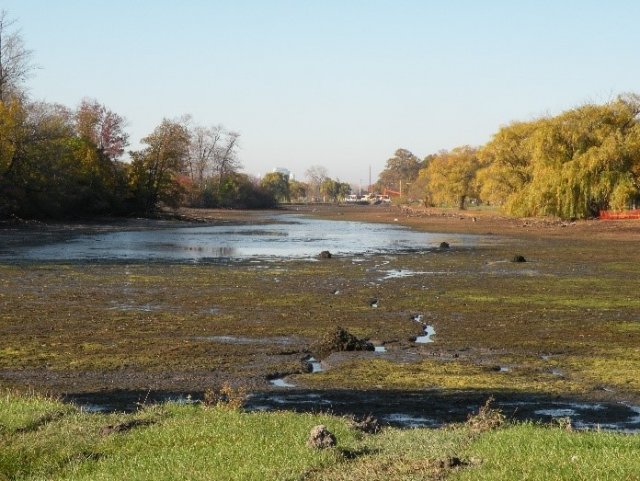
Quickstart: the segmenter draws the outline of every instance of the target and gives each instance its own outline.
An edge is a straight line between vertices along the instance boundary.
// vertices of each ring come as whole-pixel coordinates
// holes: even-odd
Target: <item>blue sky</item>
[[[396,148],[404,147],[420,156],[464,144],[481,145],[503,124],[562,111],[586,102],[606,102],[622,92],[640,92],[640,28],[640,2],[629,1],[403,0],[194,1],[144,0],[3,0],[2,7],[19,23],[26,46],[34,51],[34,61],[41,67],[29,82],[31,97],[75,107],[83,97],[95,98],[128,119],[132,148],[163,119],[190,114],[199,125],[223,125],[242,134],[240,156],[246,172],[260,176],[275,167],[287,167],[300,178],[311,165],[324,165],[332,177],[356,183],[367,180],[370,165],[374,180]]]

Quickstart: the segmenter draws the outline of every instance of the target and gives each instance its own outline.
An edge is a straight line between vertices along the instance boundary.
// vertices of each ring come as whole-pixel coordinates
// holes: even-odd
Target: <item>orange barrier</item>
[[[634,209],[636,210],[613,211],[599,211],[599,219],[606,220],[612,220],[635,219],[640,219],[640,209]]]

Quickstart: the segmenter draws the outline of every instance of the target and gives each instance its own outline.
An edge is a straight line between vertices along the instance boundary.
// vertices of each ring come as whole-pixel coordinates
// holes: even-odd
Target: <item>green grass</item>
[[[251,413],[220,407],[168,404],[148,408],[133,414],[86,414],[71,406],[43,397],[5,392],[0,397],[0,480],[22,481],[49,480],[154,480],[278,481],[433,480],[447,479],[466,480],[637,480],[640,472],[640,436],[595,432],[569,432],[559,428],[530,424],[508,424],[494,430],[479,432],[464,424],[437,429],[385,429],[377,435],[369,435],[353,430],[345,419],[327,415],[296,414],[287,412]],[[317,424],[325,424],[337,437],[337,447],[320,451],[306,447],[308,432]],[[105,427],[140,419],[147,422],[122,432],[105,432]],[[450,467],[447,461],[456,458],[462,460],[462,466]]]
[[[637,455],[640,445],[640,436],[590,432],[569,432],[556,428],[545,428],[531,424],[520,424],[508,428],[486,433],[477,439],[467,451],[468,455],[479,458],[482,462],[478,468],[463,471],[453,478],[457,480],[490,481],[512,480],[545,481],[576,480],[585,481],[607,481],[636,480],[640,479],[640,459]]]
[[[305,374],[296,376],[295,380],[303,380],[306,385],[324,387],[339,384],[345,388],[366,389],[373,387],[410,390],[431,388],[454,389],[476,389],[503,390],[548,393],[556,392],[571,393],[580,392],[582,386],[544,371],[530,368],[513,368],[509,373],[497,372],[489,366],[479,366],[461,362],[425,360],[420,362],[403,363],[381,360],[358,360],[343,364],[339,370],[331,370],[318,374]]]

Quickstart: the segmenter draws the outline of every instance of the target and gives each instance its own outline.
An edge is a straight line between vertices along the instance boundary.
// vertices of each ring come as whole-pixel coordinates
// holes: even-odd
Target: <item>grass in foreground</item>
[[[559,428],[529,424],[509,425],[485,431],[472,424],[436,429],[401,430],[388,428],[378,435],[363,434],[351,428],[347,420],[333,416],[286,413],[248,413],[223,407],[165,405],[150,408],[134,414],[87,414],[67,405],[43,398],[6,392],[0,395],[0,479],[5,480],[298,480],[315,481],[453,479],[468,480],[629,480],[640,479],[639,436],[590,432],[569,432]],[[317,452],[306,446],[307,433],[316,424],[325,424],[338,438],[338,447]]]

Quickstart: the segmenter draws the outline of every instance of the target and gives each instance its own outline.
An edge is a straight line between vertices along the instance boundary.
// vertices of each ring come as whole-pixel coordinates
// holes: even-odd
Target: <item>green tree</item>
[[[307,198],[309,187],[306,183],[290,179],[289,182],[290,198],[293,200],[299,201]]]
[[[320,186],[320,193],[324,196],[328,198],[333,202],[337,202],[343,199],[350,194],[351,190],[350,184],[341,182],[338,180],[334,180],[330,178],[325,178]]]
[[[385,168],[380,174],[377,183],[378,189],[382,191],[386,188],[397,191],[401,191],[401,184],[406,184],[411,183],[417,178],[419,170],[424,167],[424,163],[416,156],[408,150],[404,149],[398,149],[391,158],[387,160]]]
[[[265,175],[259,184],[270,193],[279,202],[290,202],[290,193],[289,176],[280,172],[272,172]]]
[[[250,178],[249,176],[235,172],[231,172],[225,178],[221,188],[219,188],[217,179],[210,178],[211,185],[206,190],[211,194],[204,196],[212,201],[213,205],[205,204],[208,206],[234,208],[271,208],[277,205],[276,199],[269,191],[261,187],[260,183]]]
[[[142,143],[147,145],[143,150],[131,153],[132,160],[131,164],[130,183],[133,192],[135,205],[140,209],[146,212],[151,212],[155,210],[159,201],[171,206],[178,205],[184,192],[180,182],[180,175],[185,171],[189,150],[189,132],[183,123],[164,119],[160,125],[148,136],[142,139]]]

